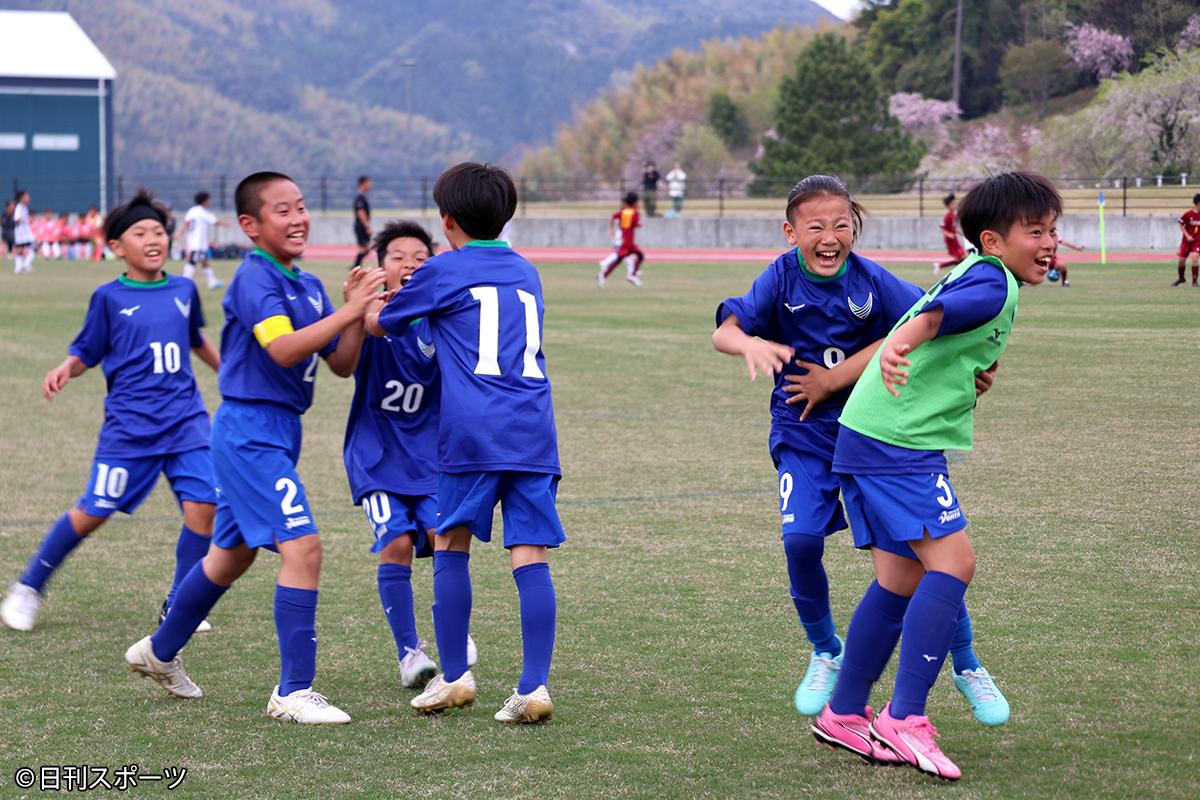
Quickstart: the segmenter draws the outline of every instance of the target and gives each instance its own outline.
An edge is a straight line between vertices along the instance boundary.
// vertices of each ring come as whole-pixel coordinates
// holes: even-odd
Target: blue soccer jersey
[[[107,384],[104,421],[95,455],[130,458],[182,453],[209,445],[209,418],[192,372],[190,349],[202,345],[204,320],[199,297],[193,281],[173,275],[151,283],[135,282],[123,277],[98,287],[91,298],[83,327],[68,350],[90,368],[102,362]]]
[[[442,378],[439,436],[439,470],[444,473],[487,472],[509,470],[560,474],[550,383],[546,376],[541,337],[544,306],[537,269],[502,242],[474,241],[458,250],[444,252],[427,261],[381,311],[378,324],[395,337],[405,333],[411,321],[424,316],[429,320]]]
[[[267,352],[266,345],[279,336],[308,326],[333,313],[334,307],[319,278],[297,269],[285,267],[261,249],[256,249],[238,268],[223,301],[226,319],[222,333],[219,387],[223,398],[253,402],[271,402],[302,414],[311,406],[319,356],[327,356],[337,349],[338,336],[311,357],[289,368],[281,367]]]
[[[861,349],[884,337],[899,318],[923,295],[925,291],[896,277],[876,263],[850,252],[840,272],[828,279],[806,270],[796,249],[782,255],[756,279],[749,292],[740,298],[729,298],[720,305],[715,316],[718,327],[731,313],[736,316],[744,333],[791,346],[796,350],[795,358],[832,368]],[[786,365],[778,378],[771,399],[772,424],[770,446],[773,458],[781,444],[832,460],[838,432],[837,420],[852,388],[839,391],[814,408],[803,423],[799,418],[805,404],[787,405],[785,374],[804,375],[804,370],[793,362]]]
[[[436,492],[438,468],[437,449],[441,385],[432,334],[428,320],[420,320],[410,325],[401,336],[370,337],[364,342],[355,374],[356,384],[344,441],[344,460],[355,504],[371,492],[384,491],[400,495],[426,495]]]

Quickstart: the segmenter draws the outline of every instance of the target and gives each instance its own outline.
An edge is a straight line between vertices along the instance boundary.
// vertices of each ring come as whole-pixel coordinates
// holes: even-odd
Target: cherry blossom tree
[[[1130,38],[1101,29],[1087,23],[1078,26],[1068,23],[1067,43],[1066,51],[1081,71],[1096,75],[1101,79],[1111,79],[1129,68],[1133,61],[1134,53]]]

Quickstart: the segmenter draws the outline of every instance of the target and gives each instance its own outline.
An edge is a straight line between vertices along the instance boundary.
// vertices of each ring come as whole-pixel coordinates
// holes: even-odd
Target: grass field
[[[593,265],[545,265],[545,350],[554,392],[564,477],[558,498],[569,541],[551,560],[559,600],[558,640],[550,679],[556,718],[537,727],[503,727],[491,720],[520,671],[517,596],[499,545],[477,547],[472,563],[480,698],[475,708],[426,719],[411,714],[376,591],[369,530],[349,501],[340,443],[352,386],[322,368],[300,466],[325,544],[316,688],[355,717],[351,725],[313,728],[275,723],[264,711],[279,665],[271,608],[277,557],[267,552],[213,611],[214,632],[197,636],[185,650],[186,665],[206,697],[181,703],[127,670],[123,649],[148,632],[171,577],[179,520],[165,483],[132,518],[116,517],[76,552],[50,586],[37,629],[28,635],[0,629],[0,797],[40,797],[13,784],[18,769],[84,764],[162,774],[165,768],[188,769],[174,796],[204,798],[487,797],[501,798],[1190,797],[1200,796],[1200,395],[1197,391],[1200,290],[1170,287],[1174,266],[1072,265],[1072,287],[1023,287],[1018,319],[994,389],[978,406],[975,451],[952,456],[952,477],[968,518],[980,565],[968,596],[981,657],[1013,704],[1012,721],[994,730],[976,724],[944,672],[928,705],[944,748],[966,774],[952,787],[910,770],[880,770],[817,746],[790,701],[808,657],[787,589],[767,435],[769,384],[748,382],[742,362],[714,352],[709,338],[718,301],[745,291],[762,266],[647,264],[642,291],[617,280],[597,291]],[[41,377],[64,357],[94,287],[118,274],[115,265],[36,264],[34,276],[12,276],[10,261],[0,264],[0,579],[18,574],[47,527],[82,491],[102,415],[103,381],[98,369],[71,383],[52,404],[39,394]],[[869,559],[836,535],[825,555],[840,629],[871,578]],[[430,639],[431,569],[414,569],[419,628]],[[338,296],[342,264],[308,262]],[[218,293],[204,294],[211,337],[220,335]],[[210,409],[217,401],[215,375],[196,364]],[[166,782],[130,788],[129,797],[166,796]],[[928,266],[900,265],[899,276],[928,284]],[[894,660],[873,700],[878,708],[890,690]]]

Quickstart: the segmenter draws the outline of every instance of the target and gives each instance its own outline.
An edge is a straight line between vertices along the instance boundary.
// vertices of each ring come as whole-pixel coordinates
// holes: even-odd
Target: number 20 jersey
[[[539,275],[533,266],[502,242],[482,241],[439,254],[427,261],[381,311],[378,324],[393,336],[403,334],[412,320],[428,317],[441,375],[441,404],[439,428],[439,471],[446,473],[487,472],[512,470],[560,475],[551,390],[540,345],[544,308]]]
[[[133,282],[123,277],[98,287],[91,298],[84,325],[68,350],[90,368],[102,361],[107,383],[104,420],[96,451],[97,457],[132,458],[180,453],[209,446],[209,419],[191,368],[190,350],[203,344],[201,328],[205,325],[199,297],[193,281],[173,275],[152,283]]]
[[[428,320],[417,320],[401,336],[370,337],[364,342],[355,373],[356,383],[344,441],[344,459],[353,499],[357,505],[370,492],[385,491],[400,495],[428,495],[436,492],[438,471],[437,446],[441,386],[435,348]]]

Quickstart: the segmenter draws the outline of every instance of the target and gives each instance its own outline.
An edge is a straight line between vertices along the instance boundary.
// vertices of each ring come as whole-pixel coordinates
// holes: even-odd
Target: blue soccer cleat
[[[812,653],[807,671],[794,696],[794,703],[798,712],[807,716],[815,716],[821,713],[832,696],[838,672],[841,667],[844,655],[844,641],[839,637],[835,637],[842,647],[840,653],[834,658],[828,653]]]
[[[1010,708],[1006,699],[996,686],[993,677],[981,666],[977,671],[965,670],[960,673],[952,673],[953,683],[958,690],[970,703],[974,716],[980,723],[991,726],[1003,725],[1010,717]]]

